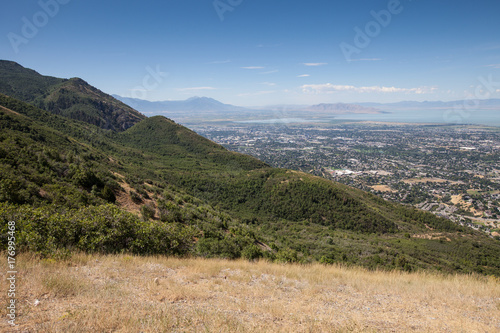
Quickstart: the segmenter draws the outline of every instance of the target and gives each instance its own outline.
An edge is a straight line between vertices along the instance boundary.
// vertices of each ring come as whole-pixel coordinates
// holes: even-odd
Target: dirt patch
[[[370,187],[376,191],[385,192],[397,193],[395,192],[398,192],[390,187],[391,186],[386,185],[375,185]]]
[[[411,237],[415,238],[433,240],[446,240],[447,242],[451,242],[451,239],[448,237],[440,233],[437,233],[433,234],[415,234],[411,236]]]
[[[140,210],[143,205],[148,204],[154,207],[156,206],[154,201],[150,199],[144,199],[144,197],[142,202],[138,203],[132,200],[131,196],[131,192],[135,191],[129,184],[122,180],[119,184],[123,190],[116,194],[116,201],[118,205],[127,211],[132,213],[136,215],[140,215]],[[153,197],[153,193],[148,191],[146,192],[150,198]],[[123,178],[124,177],[117,173],[113,173],[116,175]]]
[[[403,182],[409,184],[424,183],[428,182],[437,183],[446,183],[444,182],[456,183],[444,179],[436,178],[413,178],[409,179],[403,180]]]
[[[462,202],[463,203],[462,199],[462,195],[452,195],[451,197],[451,201],[454,205],[458,205],[457,204]]]
[[[0,106],[0,110],[2,110],[8,113],[14,114],[19,116],[20,115],[19,113],[9,109],[2,106]]]

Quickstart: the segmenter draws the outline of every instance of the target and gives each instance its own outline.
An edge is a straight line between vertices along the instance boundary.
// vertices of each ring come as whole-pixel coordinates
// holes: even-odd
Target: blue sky
[[[347,102],[395,102],[405,100],[452,100],[475,97],[500,99],[500,1],[430,0],[354,0],[344,1],[322,0],[300,1],[288,0],[197,0],[128,1],[62,0],[4,0],[0,14],[0,59],[12,60],[46,75],[61,77],[80,77],[107,93],[153,100],[175,100],[198,96],[208,96],[226,103],[245,106],[276,104],[309,104]]]

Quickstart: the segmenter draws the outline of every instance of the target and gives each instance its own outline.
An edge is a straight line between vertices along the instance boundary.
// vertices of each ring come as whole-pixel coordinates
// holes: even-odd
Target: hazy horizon
[[[500,100],[500,96],[499,98],[484,98],[486,99],[476,98],[473,99],[469,98],[464,99],[442,100],[425,100],[421,101],[413,100],[400,100],[386,103],[369,101],[365,102],[358,102],[354,101],[349,103],[342,102],[322,103],[317,104],[382,104],[386,105],[390,104],[407,103],[437,103],[441,102],[445,103],[454,102],[460,102],[466,100],[477,100],[481,101],[496,100]],[[219,100],[209,95],[195,95],[181,99],[176,99],[154,100],[137,98],[128,96],[124,96],[117,94],[111,94],[118,96],[122,98],[128,98],[135,99],[147,102],[155,103],[168,102],[179,102],[186,101],[191,99],[204,98],[212,99],[218,102],[225,104],[231,104],[221,100]],[[275,104],[253,105],[246,106],[238,105],[233,105],[235,106],[249,108],[255,107],[257,108],[279,106],[309,106],[312,104],[295,104],[277,103]]]

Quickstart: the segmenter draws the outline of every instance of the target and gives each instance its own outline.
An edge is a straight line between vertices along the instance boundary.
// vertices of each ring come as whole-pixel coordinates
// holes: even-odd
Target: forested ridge
[[[83,114],[77,118],[49,107],[43,110],[37,106],[37,99],[22,96],[32,96],[33,86],[28,86],[27,91],[17,91],[14,98],[0,93],[0,209],[2,249],[6,248],[7,221],[16,221],[18,246],[24,251],[34,251],[46,256],[68,256],[74,251],[109,253],[119,252],[252,259],[261,258],[283,262],[304,262],[341,263],[372,268],[413,270],[428,269],[449,272],[472,272],[500,275],[500,242],[459,226],[448,220],[405,206],[388,202],[368,193],[307,174],[284,169],[275,169],[252,157],[232,152],[163,117],[146,118],[133,109],[120,115],[128,125],[120,126],[120,117],[115,118],[118,126],[106,126],[94,120],[102,116],[79,107],[81,98],[86,101],[95,100],[95,87],[80,91],[66,106]],[[103,99],[102,104],[96,103],[93,109],[106,111],[109,101]],[[13,85],[2,83],[0,87]],[[27,78],[19,76],[21,82]]]

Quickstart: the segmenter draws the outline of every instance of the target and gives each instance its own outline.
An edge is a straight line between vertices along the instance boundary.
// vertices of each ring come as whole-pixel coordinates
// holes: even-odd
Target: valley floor
[[[0,308],[0,332],[408,332],[500,332],[500,283],[498,278],[460,275],[448,276],[420,273],[384,272],[372,272],[361,269],[319,265],[280,265],[262,261],[258,262],[168,258],[164,257],[136,257],[125,255],[108,256],[77,254],[65,261],[41,260],[32,255],[22,254],[17,257],[17,327],[7,325],[6,306]],[[1,304],[7,304],[6,256],[4,252],[1,267]]]

